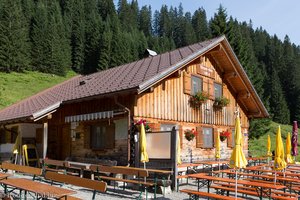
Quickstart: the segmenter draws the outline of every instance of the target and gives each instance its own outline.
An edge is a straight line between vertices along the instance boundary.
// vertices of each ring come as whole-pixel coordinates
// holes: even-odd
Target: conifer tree
[[[143,6],[140,11],[139,14],[139,30],[143,31],[143,32],[146,37],[150,36],[152,33],[152,18],[151,7],[149,6]]]
[[[22,11],[21,4],[20,0],[11,1],[9,0],[3,0],[0,9],[0,70],[7,72],[16,71],[20,72],[28,68],[30,60],[28,52],[29,46],[28,29],[26,29],[26,21]]]
[[[210,36],[210,31],[208,25],[206,14],[205,10],[203,8],[199,8],[199,9],[195,11],[192,17],[192,25],[194,29],[197,41],[203,41],[209,38]]]
[[[218,9],[218,12],[214,14],[214,16],[210,21],[210,26],[211,32],[213,37],[217,37],[218,36],[223,35],[229,32],[227,25],[227,12],[225,8],[221,5],[220,5]]]

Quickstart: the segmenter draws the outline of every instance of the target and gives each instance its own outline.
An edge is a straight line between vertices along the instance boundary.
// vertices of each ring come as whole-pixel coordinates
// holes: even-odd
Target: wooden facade
[[[158,124],[174,124],[180,127],[182,151],[182,157],[183,161],[190,161],[210,159],[214,159],[214,148],[201,148],[201,127],[209,127],[213,128],[214,136],[219,132],[228,130],[229,132],[233,131],[237,108],[239,110],[241,119],[242,129],[245,136],[244,141],[244,147],[245,153],[247,156],[248,142],[247,136],[249,125],[249,119],[239,107],[233,94],[228,89],[226,84],[224,84],[220,75],[207,57],[202,56],[173,75],[154,86],[151,91],[138,95],[136,104],[134,107],[134,116],[136,120],[143,118],[147,120],[153,128],[154,132],[161,128]],[[201,108],[192,108],[189,104],[191,81],[191,76],[197,76],[203,79],[203,91],[207,92],[210,96],[208,101],[202,104]],[[223,95],[230,100],[230,104],[221,110],[215,110],[213,105],[214,101],[214,82],[223,85]],[[222,142],[222,151],[223,158],[227,158],[230,154],[233,147],[231,136],[224,142]],[[189,142],[184,138],[183,134],[186,129],[197,129],[198,135],[194,141]],[[192,150],[194,153],[193,160],[190,159],[189,151]]]

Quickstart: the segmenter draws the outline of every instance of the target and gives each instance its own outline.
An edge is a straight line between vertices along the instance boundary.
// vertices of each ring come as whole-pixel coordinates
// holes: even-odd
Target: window
[[[213,148],[213,129],[211,128],[204,127],[203,130],[203,147],[206,148]]]
[[[191,83],[192,85],[191,84],[192,88],[190,89],[192,89],[191,94],[194,95],[196,93],[200,91],[202,91],[202,79],[196,76],[192,76],[191,80],[192,79]]]
[[[109,125],[108,123],[100,123],[102,124],[92,125],[90,128],[90,145],[92,149],[96,150],[110,148],[114,148],[115,136],[115,127],[113,123]]]
[[[215,98],[223,97],[222,96],[222,85],[217,83],[214,83],[214,94]]]

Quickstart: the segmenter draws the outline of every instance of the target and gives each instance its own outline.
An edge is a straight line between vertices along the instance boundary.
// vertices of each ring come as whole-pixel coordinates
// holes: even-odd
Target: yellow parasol
[[[17,154],[20,153],[20,134],[18,134],[17,139],[16,137],[15,143],[13,147],[13,154]]]
[[[216,145],[215,152],[215,157],[216,159],[220,159],[220,134],[218,131],[217,133]]]
[[[243,152],[242,143],[243,138],[242,136],[240,123],[239,114],[238,112],[235,123],[235,146],[233,150],[230,158],[230,162],[229,164],[230,168],[234,168],[236,172],[235,179],[236,180],[235,187],[235,196],[237,199],[237,169],[244,168],[245,168],[248,163]]]
[[[144,162],[149,162],[148,153],[147,155],[146,146],[146,137],[145,128],[143,123],[141,123],[140,139],[140,143],[141,155],[141,162],[146,163]]]
[[[232,152],[230,159],[230,168],[238,169],[239,168],[245,168],[248,163],[243,152],[242,145],[242,136],[240,124],[240,120],[238,116],[236,119],[235,126],[235,146]]]
[[[177,152],[177,164],[181,164],[182,163],[181,158],[181,152],[180,139],[180,135],[178,132],[177,137],[177,144],[176,148]]]
[[[272,157],[271,146],[271,142],[270,135],[268,135],[267,142],[267,155],[268,157]]]
[[[294,163],[294,161],[291,155],[291,140],[290,133],[288,132],[286,140],[286,162],[289,163]]]
[[[276,136],[276,144],[275,153],[274,166],[275,170],[282,170],[286,168],[286,163],[284,157],[284,149],[282,140],[281,135],[281,129],[279,125]]]

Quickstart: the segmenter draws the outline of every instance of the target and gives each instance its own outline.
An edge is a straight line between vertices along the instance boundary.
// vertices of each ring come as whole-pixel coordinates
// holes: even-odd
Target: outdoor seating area
[[[0,190],[1,195],[5,196],[20,197],[20,195],[29,195],[33,198],[54,199],[81,199],[76,197],[76,195],[79,190],[72,189],[75,186],[90,191],[91,199],[100,199],[95,197],[107,192],[108,185],[112,194],[119,195],[119,192],[129,188],[134,191],[138,192],[137,198],[140,199],[147,197],[151,189],[151,196],[155,199],[157,195],[157,188],[160,184],[158,182],[157,175],[160,174],[168,175],[170,178],[171,171],[152,169],[147,169],[122,166],[109,166],[84,163],[76,163],[76,167],[72,165],[73,162],[48,159],[41,160],[43,164],[41,168],[32,167],[5,162],[1,163],[0,183],[3,187],[3,191]],[[80,169],[79,173],[74,172],[74,168],[76,170]],[[69,187],[62,187],[67,185],[72,186],[71,189]],[[88,172],[90,176],[84,177]],[[151,177],[148,175],[152,175],[152,179],[146,180]]]

